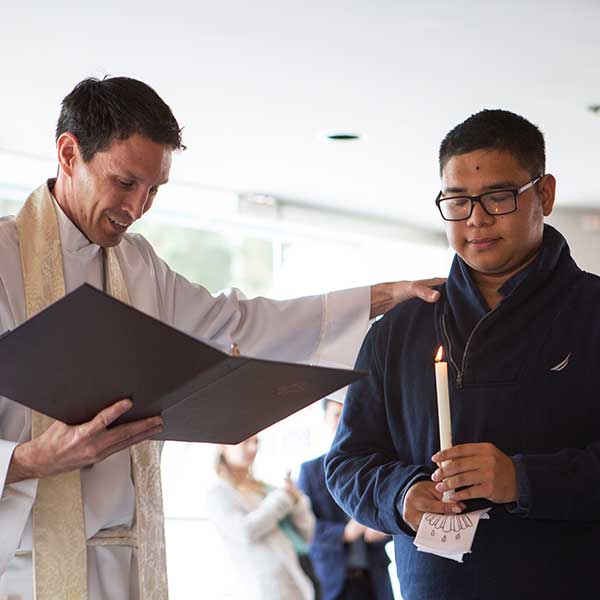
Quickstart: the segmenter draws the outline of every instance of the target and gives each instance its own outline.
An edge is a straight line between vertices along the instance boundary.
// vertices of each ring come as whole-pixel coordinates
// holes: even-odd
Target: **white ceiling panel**
[[[600,3],[580,0],[544,2],[410,1],[323,1],[287,2],[280,0],[148,3],[107,0],[101,3],[33,2],[3,6],[0,28],[0,64],[2,79],[0,148],[46,156],[53,155],[53,131],[61,99],[83,76],[128,75],[148,81],[171,106],[184,129],[184,140],[189,149],[174,160],[174,180],[235,191],[264,193],[298,201],[441,227],[432,202],[438,188],[437,151],[441,138],[452,126],[482,108],[503,107],[520,113],[539,125],[547,136],[548,168],[559,177],[559,205],[600,205],[599,151],[600,117],[585,108],[600,101],[600,34]],[[322,140],[319,134],[335,129],[363,134],[361,142],[332,144]]]

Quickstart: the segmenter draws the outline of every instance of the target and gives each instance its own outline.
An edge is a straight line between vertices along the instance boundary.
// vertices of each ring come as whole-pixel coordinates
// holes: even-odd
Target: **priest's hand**
[[[371,287],[371,301],[370,318],[374,318],[388,311],[401,302],[417,297],[426,302],[432,303],[437,301],[440,296],[438,291],[431,289],[434,286],[440,285],[446,281],[442,278],[433,278],[414,282],[404,281],[377,284]]]
[[[30,441],[19,445],[15,448],[7,474],[7,484],[26,479],[48,477],[94,464],[117,452],[146,439],[162,430],[162,417],[154,417],[119,425],[108,430],[108,426],[131,408],[132,400],[126,399],[117,402],[98,413],[94,419],[84,424],[72,426],[56,421],[42,434]]]
[[[512,459],[490,443],[470,443],[455,446],[435,454],[431,459],[438,464],[438,468],[432,475],[432,479],[436,484],[435,489],[441,493],[445,491],[469,486],[453,493],[452,500],[461,501],[473,498],[484,498],[496,503],[507,503],[516,501],[518,497],[518,487],[515,467]]]
[[[454,502],[448,503],[442,502],[442,493],[435,489],[435,483],[424,480],[416,483],[411,486],[405,496],[402,517],[405,522],[416,532],[417,531],[424,513],[451,514],[455,514],[459,513],[467,507],[462,502]]]

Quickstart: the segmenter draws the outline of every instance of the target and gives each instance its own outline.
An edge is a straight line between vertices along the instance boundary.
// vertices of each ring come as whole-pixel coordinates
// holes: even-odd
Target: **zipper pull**
[[[462,389],[463,385],[463,377],[462,373],[458,375],[457,380],[457,387],[458,389]]]

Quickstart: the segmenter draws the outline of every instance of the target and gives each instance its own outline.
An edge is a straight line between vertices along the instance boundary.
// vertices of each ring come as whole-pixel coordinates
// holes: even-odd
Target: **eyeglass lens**
[[[480,202],[487,213],[493,215],[499,215],[508,213],[514,211],[515,207],[515,198],[512,191],[494,191],[480,195]],[[463,196],[444,199],[440,199],[439,205],[443,216],[447,219],[458,219],[467,218],[471,212],[472,199],[467,196]]]

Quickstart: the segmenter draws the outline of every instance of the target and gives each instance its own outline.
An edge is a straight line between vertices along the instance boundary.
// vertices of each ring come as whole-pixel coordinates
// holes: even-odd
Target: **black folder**
[[[161,322],[89,285],[85,284],[0,338],[0,395],[69,424],[78,424],[91,420],[101,409],[122,398],[131,398],[134,406],[115,423],[120,423],[160,414],[164,421],[164,429],[154,439],[228,443],[237,443],[338,389],[364,376],[364,372],[258,359],[244,356],[233,356]]]

